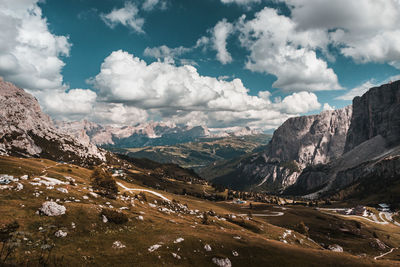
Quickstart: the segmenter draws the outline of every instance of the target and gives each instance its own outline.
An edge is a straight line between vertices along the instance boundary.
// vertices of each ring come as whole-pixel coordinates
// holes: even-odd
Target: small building
[[[384,212],[390,212],[390,207],[389,205],[384,203],[380,203],[379,205],[378,203],[378,210]]]
[[[247,202],[240,199],[235,199],[234,201],[233,199],[233,203],[238,204],[244,204]]]

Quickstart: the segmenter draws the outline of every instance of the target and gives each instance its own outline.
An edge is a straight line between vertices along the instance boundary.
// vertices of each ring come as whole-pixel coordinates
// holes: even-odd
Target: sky
[[[57,120],[88,120],[104,124],[133,125],[150,121],[161,121],[190,125],[205,125],[211,128],[224,128],[243,126],[269,131],[276,128],[289,117],[316,113],[349,105],[354,97],[361,95],[370,88],[400,78],[400,0],[189,0],[0,0],[0,76],[33,94],[39,101],[44,111]]]

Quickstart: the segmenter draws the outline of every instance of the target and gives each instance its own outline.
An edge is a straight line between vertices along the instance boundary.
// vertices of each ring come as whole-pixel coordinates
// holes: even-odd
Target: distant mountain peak
[[[152,121],[132,126],[102,125],[84,120],[82,121],[75,121],[71,122],[57,121],[56,124],[59,129],[65,132],[80,138],[88,139],[95,144],[103,146],[120,147],[137,147],[163,145],[172,145],[189,142],[196,141],[201,138],[219,138],[231,136],[244,136],[258,134],[261,132],[247,127],[235,127],[223,129],[209,129],[207,126],[201,125],[196,126],[192,125],[180,125],[170,122],[156,122]]]

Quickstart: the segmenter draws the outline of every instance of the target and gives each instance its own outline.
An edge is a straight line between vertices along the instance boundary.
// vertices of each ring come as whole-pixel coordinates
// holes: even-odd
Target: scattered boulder
[[[332,244],[334,245],[330,245],[329,244],[328,249],[335,252],[343,252],[343,248],[337,244]]]
[[[61,238],[66,237],[67,236],[67,232],[60,230],[58,230],[55,234],[56,237]]]
[[[24,188],[23,184],[19,183],[17,183],[15,189],[15,191],[19,191],[23,189]]]
[[[181,259],[181,256],[177,255],[179,254],[173,253],[172,252],[172,256],[177,259],[179,259],[177,260]]]
[[[175,244],[178,243],[185,241],[184,240],[184,239],[180,237],[181,238],[177,238],[174,242]]]
[[[67,195],[68,191],[66,188],[57,188],[57,190],[63,193],[66,193]]]
[[[205,250],[209,252],[210,251],[212,250],[211,246],[208,244],[207,243],[204,247]]]
[[[232,251],[232,255],[236,257],[240,255],[238,253],[237,251]]]
[[[6,185],[10,183],[11,183],[13,177],[12,176],[4,175],[0,175],[0,184]]]
[[[152,252],[156,250],[162,246],[163,245],[158,244],[154,244],[156,245],[153,245],[150,247],[148,249],[149,252]]]
[[[65,214],[66,210],[66,209],[64,206],[60,205],[53,201],[47,201],[45,202],[44,202],[39,210],[40,213],[43,214],[47,216],[59,216]]]
[[[214,257],[213,259],[212,257],[212,262],[218,266],[223,267],[231,267],[232,265],[231,261],[227,258],[218,258]]]
[[[121,241],[114,241],[112,247],[112,248],[117,249],[127,248],[126,247]]]

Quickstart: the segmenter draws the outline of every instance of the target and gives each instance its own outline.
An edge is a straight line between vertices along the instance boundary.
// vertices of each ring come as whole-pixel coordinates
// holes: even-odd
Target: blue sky
[[[56,119],[73,120],[87,119],[106,124],[134,124],[155,120],[186,124],[204,124],[214,128],[245,126],[267,130],[274,129],[290,116],[319,113],[322,109],[339,108],[351,104],[351,99],[372,87],[396,78],[400,73],[400,3],[395,0],[355,0],[351,1],[301,0],[268,1],[260,0],[143,0],[139,1],[101,0],[22,0],[17,2],[10,0],[0,0],[0,44],[0,75],[32,93],[38,98],[44,110]]]

